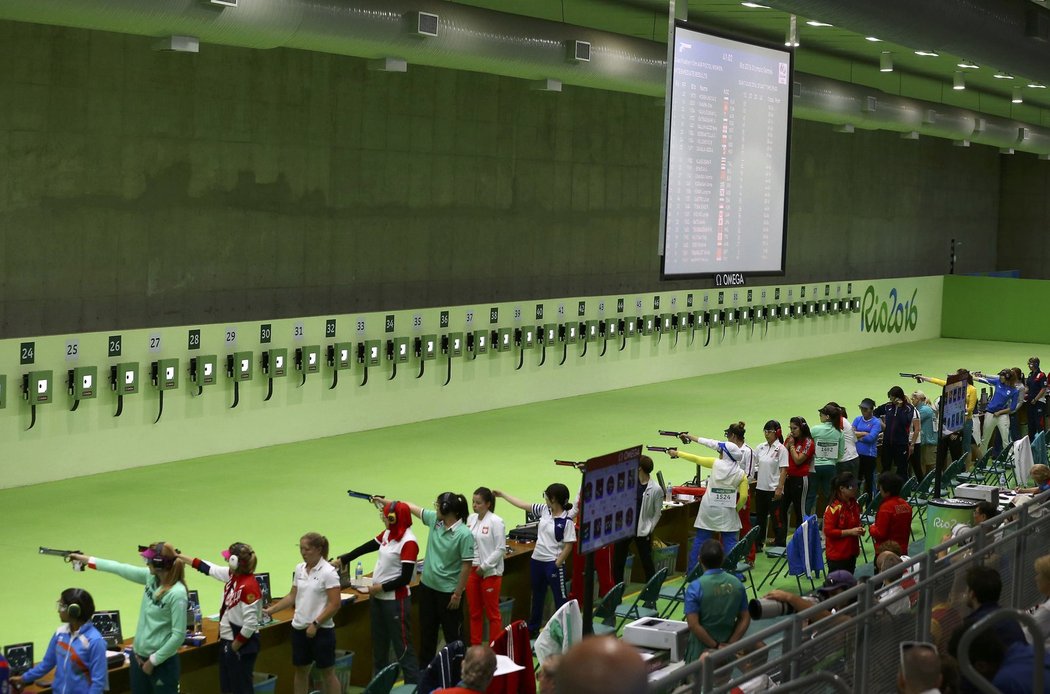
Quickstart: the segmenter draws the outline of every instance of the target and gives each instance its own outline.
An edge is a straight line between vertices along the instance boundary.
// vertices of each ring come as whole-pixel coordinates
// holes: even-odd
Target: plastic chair
[[[603,635],[616,634],[616,611],[622,602],[626,584],[622,582],[615,585],[595,606],[593,614],[593,630],[596,635]]]
[[[864,514],[870,501],[870,495],[866,492],[858,498],[858,506],[860,507],[862,516],[861,519],[863,525]],[[868,562],[866,549],[864,540],[866,536],[861,538],[859,543],[864,559],[864,563]]]
[[[750,582],[753,595],[757,600],[757,590],[754,583],[752,572],[753,566],[746,560],[758,539],[760,528],[754,525],[741,539],[725,559],[723,563],[723,569],[728,572],[741,575],[746,573]]]
[[[680,604],[684,604],[684,595],[688,585],[698,579],[703,571],[702,565],[698,562],[694,568],[684,578],[681,584],[676,588],[662,587],[660,593],[660,598],[664,599],[668,601],[667,607],[661,615],[665,620],[671,616]]]
[[[924,536],[926,532],[924,521],[924,517],[928,501],[932,493],[932,489],[936,470],[931,470],[916,487],[911,495],[907,500],[909,504],[918,516]],[[914,531],[912,537],[914,538]]]
[[[816,527],[817,518],[812,516],[805,516],[802,523],[797,527],[788,543],[788,547],[769,547],[765,550],[766,556],[775,560],[766,575],[758,585],[759,590],[768,582],[776,580],[785,569],[796,578],[799,593],[802,593],[801,575],[806,575],[811,584],[811,590],[815,590],[816,586],[813,577],[823,573],[823,550],[819,533],[808,544],[813,557],[820,562],[819,567],[810,567],[812,571],[793,572],[788,561],[788,552],[799,543],[805,543],[804,535],[809,532],[810,527]]]
[[[399,673],[400,666],[396,663],[392,663],[378,672],[363,690],[362,694],[390,694]]]
[[[662,568],[655,573],[638,594],[630,606],[621,605],[614,609],[616,616],[620,618],[615,631],[620,630],[628,620],[654,617],[659,614],[658,609],[645,606],[649,604],[655,604],[660,595],[660,590],[667,577],[667,568]]]

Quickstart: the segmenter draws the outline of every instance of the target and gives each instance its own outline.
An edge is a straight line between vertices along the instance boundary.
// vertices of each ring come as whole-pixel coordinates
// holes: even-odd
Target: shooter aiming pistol
[[[578,469],[582,469],[586,463],[581,462],[577,462],[557,459],[554,460],[555,464],[561,466],[570,466]]]
[[[922,373],[904,373],[902,372],[898,375],[903,378],[914,379],[921,384],[922,381]]]
[[[39,546],[39,554],[47,556],[55,556],[62,557],[66,562],[71,563],[74,571],[84,571],[85,569],[83,562],[72,560],[70,554],[80,554],[82,550],[62,550]]]
[[[373,495],[360,492],[350,489],[348,489],[347,492],[348,496],[352,498],[359,499],[367,501],[372,502],[375,497],[380,497],[383,495]]]
[[[691,443],[691,439],[688,438],[688,432],[684,431],[679,432],[673,431],[663,430],[659,430],[658,433],[662,436],[669,436],[677,438],[685,444]]]
[[[665,453],[671,450],[676,450],[676,448],[672,447],[650,446],[646,446],[647,451],[652,452],[661,452]]]

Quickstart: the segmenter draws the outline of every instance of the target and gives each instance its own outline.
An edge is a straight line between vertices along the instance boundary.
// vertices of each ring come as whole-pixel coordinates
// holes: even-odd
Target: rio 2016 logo
[[[863,297],[860,329],[864,332],[894,332],[898,333],[909,330],[915,330],[918,322],[918,309],[916,304],[917,288],[913,292],[910,299],[902,304],[896,288],[891,289],[886,301],[880,301],[873,286],[869,285]]]

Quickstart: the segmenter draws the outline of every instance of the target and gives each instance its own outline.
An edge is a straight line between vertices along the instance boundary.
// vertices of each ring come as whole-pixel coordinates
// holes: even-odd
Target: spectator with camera
[[[753,619],[767,619],[803,611],[834,597],[857,585],[856,578],[847,570],[837,570],[829,573],[824,583],[813,595],[803,596],[778,589],[767,594],[764,599],[750,601],[749,612]],[[835,615],[836,610],[829,609],[818,612],[809,622],[816,623]]]

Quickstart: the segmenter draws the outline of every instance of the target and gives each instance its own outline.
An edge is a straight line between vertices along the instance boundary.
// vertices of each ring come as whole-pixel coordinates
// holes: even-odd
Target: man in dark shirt
[[[1029,373],[1026,380],[1025,404],[1027,408],[1028,435],[1030,442],[1044,428],[1045,398],[1047,391],[1047,376],[1040,369],[1040,360],[1036,357],[1031,357],[1028,361]]]
[[[1002,588],[1001,578],[998,571],[986,566],[978,565],[969,569],[966,574],[967,602],[973,611],[964,619],[961,627],[953,635],[948,648],[954,656],[963,632],[969,627],[1001,607],[998,603]],[[1025,643],[1026,639],[1023,630],[1018,622],[1011,620],[997,623],[993,629],[1005,649],[1015,642]]]

